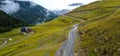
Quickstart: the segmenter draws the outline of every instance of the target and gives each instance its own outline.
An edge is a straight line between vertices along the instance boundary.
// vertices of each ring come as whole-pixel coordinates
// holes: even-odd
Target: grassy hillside
[[[99,1],[92,3],[88,5],[83,6],[74,10],[70,13],[67,15],[74,17],[86,20],[85,22],[81,22],[81,27],[79,29],[79,37],[77,42],[75,51],[76,51],[77,55],[78,56],[82,55],[85,56],[120,56],[120,39],[119,35],[120,28],[119,23],[120,25],[120,9],[119,4],[120,6],[120,2],[119,0],[113,1],[115,0],[105,0],[103,1]]]
[[[5,55],[11,56],[9,55],[18,56],[16,55],[25,56],[32,56],[34,55],[43,56],[47,55],[54,56],[55,53],[61,44],[66,38],[67,37],[67,33],[68,33],[72,25],[73,25],[79,22],[80,21],[76,20],[62,16],[63,17],[60,17],[49,22],[41,25],[30,27],[34,30],[34,34],[28,37],[20,33],[20,29],[15,29],[9,32],[0,34],[0,40],[1,38],[3,42],[4,41],[6,40],[9,42],[6,45],[2,46],[0,46],[0,56],[7,56]],[[12,41],[7,40],[10,38],[14,39]],[[4,38],[6,39],[3,39]]]
[[[20,26],[24,26],[28,25],[28,24],[24,22],[11,17],[7,14],[1,11],[0,12],[0,33],[4,32],[9,31],[13,28],[20,27]]]
[[[0,46],[0,56],[21,56],[54,56],[55,53],[59,47],[60,47],[64,40],[66,40],[68,32],[74,24],[76,24],[80,23],[80,25],[77,35],[78,33],[78,37],[75,44],[75,56],[120,56],[120,19],[120,9],[119,4],[120,6],[120,1],[118,0],[105,0],[103,1],[99,1],[91,3],[87,5],[82,6],[63,16],[61,16],[51,21],[44,24],[39,25],[31,27],[34,31],[34,32],[35,33],[28,37],[20,33],[20,29],[15,29],[9,32],[0,34],[0,45],[3,41],[7,40],[7,41],[8,43],[2,46]],[[7,39],[11,38],[14,40],[10,41]]]

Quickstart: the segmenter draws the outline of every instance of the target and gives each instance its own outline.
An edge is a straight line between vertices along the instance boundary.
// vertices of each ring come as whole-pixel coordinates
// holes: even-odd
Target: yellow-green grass
[[[4,41],[0,41],[0,44],[4,43],[2,42]]]
[[[105,0],[97,2],[96,2],[88,4],[89,5],[82,6],[78,8],[67,14],[67,16],[73,17],[85,20],[84,22],[80,22],[81,27],[80,25],[79,30],[79,32],[78,30],[79,35],[76,41],[75,50],[75,55],[78,56],[83,56],[81,55],[86,56],[120,56],[120,25],[119,27],[120,23],[120,0]]]
[[[86,25],[80,28],[80,32],[84,31],[82,32],[84,32],[81,36],[82,42],[81,44],[82,48],[88,49],[87,50],[88,55],[86,56],[104,56],[102,55],[108,56],[106,55],[111,56],[109,55],[114,56],[119,56],[120,54],[119,55],[120,49],[119,51],[120,45],[120,33],[119,35],[120,31],[120,25],[119,27],[120,21],[120,15],[116,15],[116,16],[109,18],[108,18],[94,22],[90,24],[86,24]]]
[[[118,0],[105,0],[97,2],[96,2],[88,4],[89,5],[82,6],[65,15],[66,16],[61,16],[56,19],[53,20],[44,24],[38,25],[39,26],[34,26],[30,27],[34,30],[34,34],[29,37],[27,37],[20,33],[20,27],[19,29],[15,29],[9,32],[4,33],[0,34],[0,38],[4,38],[8,39],[9,38],[13,38],[13,40],[8,42],[6,45],[0,47],[0,56],[2,55],[25,56],[54,56],[54,55],[57,50],[61,45],[64,40],[65,40],[70,29],[74,24],[80,23],[79,31],[77,32],[78,36],[78,37],[75,44],[75,55],[78,56],[120,56],[120,25],[120,7],[119,9],[120,1]],[[83,22],[75,19],[74,18],[86,20]],[[66,17],[67,16],[69,17]],[[84,55],[85,54],[87,55]]]
[[[32,56],[34,55],[43,56],[45,55],[54,56],[55,53],[60,46],[63,41],[67,38],[67,35],[71,27],[72,26],[80,21],[69,18],[63,17],[57,17],[59,18],[52,20],[54,21],[47,22],[47,23],[35,26],[30,27],[33,29],[34,33],[34,34],[28,37],[20,33],[20,28],[12,30],[12,31],[0,34],[0,38],[5,38],[7,39],[12,38],[12,41],[8,41],[8,43],[6,45],[2,46],[0,46],[0,56],[7,56],[5,55],[11,56],[9,55],[15,56],[19,55],[21,56],[25,56],[27,55]]]
[[[84,11],[94,9],[96,9],[108,7],[117,7],[115,6],[119,7],[120,3],[120,0],[103,0],[99,1],[96,1],[87,5],[82,6],[72,11],[71,13],[76,12]]]
[[[97,9],[89,11],[89,10],[81,12],[73,13],[67,14],[70,16],[83,19],[84,20],[94,19],[99,18],[106,17],[106,15],[113,14],[111,13],[119,8],[99,8],[101,9]]]
[[[79,54],[81,48],[82,49],[86,49],[87,55],[88,56],[101,56],[105,55],[106,56],[111,56],[109,55],[114,56],[119,56],[120,54],[119,55],[120,49],[119,51],[120,47],[120,38],[119,40],[120,32],[120,25],[119,27],[120,23],[120,17],[119,12],[120,12],[118,8],[116,11],[115,11],[107,17],[103,18],[95,18],[97,19],[101,19],[99,20],[95,20],[94,18],[90,20],[88,20],[84,22],[81,23],[82,26],[81,26],[79,30],[80,36],[80,37],[77,41],[76,47],[77,46],[76,52],[79,52],[76,54]]]

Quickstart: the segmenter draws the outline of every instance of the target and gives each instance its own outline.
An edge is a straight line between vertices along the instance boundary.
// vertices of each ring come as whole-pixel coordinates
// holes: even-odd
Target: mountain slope
[[[40,23],[51,20],[57,17],[57,14],[54,13],[39,5],[29,1],[23,1],[13,0],[9,0],[11,1],[4,2],[2,1],[0,5],[5,6],[5,4],[9,3],[7,2],[11,3],[9,2],[15,3],[19,6],[15,6],[18,7],[18,11],[14,12],[15,13],[10,13],[10,15],[16,18],[18,18],[28,23],[33,24]],[[5,8],[8,9],[10,8]],[[14,8],[14,7],[13,6],[13,8]],[[3,9],[3,11],[4,11],[4,10]]]
[[[120,40],[119,36],[120,26],[119,27],[120,21],[120,14],[119,16],[120,11],[120,7],[119,6],[120,2],[119,0],[113,1],[115,0],[106,0],[102,1],[99,1],[92,3],[91,4],[80,7],[75,10],[74,10],[67,15],[69,16],[82,19],[87,21],[83,22],[80,24],[81,26],[79,29],[80,39],[79,37],[76,45],[76,50],[74,50],[78,53],[77,54],[76,56],[81,56],[79,55],[86,56],[104,56],[102,55],[107,56],[119,56],[120,54],[119,55],[120,45],[119,47]]]
[[[17,12],[12,15],[13,16],[15,16],[17,18],[21,18],[29,23],[34,23],[32,24],[36,23],[39,23],[47,21],[57,17],[57,15],[50,11],[49,11],[43,7],[39,5],[31,6],[30,2],[31,3],[32,2],[24,1],[14,1],[20,4],[21,9]]]
[[[24,22],[11,17],[7,14],[1,11],[0,12],[0,33],[3,32],[9,31],[13,28],[24,26],[27,26],[28,24]]]
[[[33,29],[34,33],[34,34],[28,37],[24,35],[21,32],[20,34],[20,29],[16,29],[9,32],[0,34],[0,39],[1,39],[5,38],[6,40],[10,38],[12,38],[12,41],[8,41],[8,43],[3,46],[0,46],[0,50],[3,50],[1,51],[0,52],[1,52],[0,55],[6,55],[4,56],[8,55],[8,56],[10,55],[15,56],[19,55],[26,56],[32,56],[36,55],[40,56],[49,55],[54,56],[55,53],[61,44],[65,39],[65,36],[66,38],[68,32],[72,25],[73,25],[79,22],[80,21],[69,18],[64,17],[60,17],[56,19],[54,19],[54,20],[44,24],[36,26],[30,27]],[[5,40],[0,40],[3,41]]]
[[[32,27],[33,31],[34,29],[34,34],[32,35],[28,38],[20,33],[19,30],[21,29],[16,29],[12,31],[5,33],[0,34],[0,39],[5,38],[7,39],[12,38],[13,40],[8,42],[6,45],[0,47],[0,55],[3,56],[1,55],[7,56],[5,55],[11,56],[9,55],[16,56],[32,56],[36,55],[41,56],[45,56],[49,55],[50,56],[54,56],[56,52],[61,45],[66,39],[68,33],[72,26],[76,24],[80,24],[79,27],[78,33],[78,37],[75,44],[75,52],[74,56],[119,56],[120,54],[120,40],[119,36],[120,26],[119,27],[120,21],[120,6],[119,8],[120,1],[118,0],[106,0],[102,1],[99,1],[80,7],[65,15],[57,18],[51,21],[41,25],[35,26]],[[8,36],[10,37],[7,37]]]
[[[71,11],[68,9],[63,9],[61,10],[53,10],[54,13],[58,15],[64,15],[68,13],[69,12]]]

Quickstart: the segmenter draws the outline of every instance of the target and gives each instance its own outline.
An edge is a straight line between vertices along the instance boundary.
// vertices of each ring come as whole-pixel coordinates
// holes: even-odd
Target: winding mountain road
[[[70,18],[77,20],[84,22],[86,20],[78,18],[71,16],[64,16]]]
[[[55,55],[56,56],[74,56],[74,44],[76,37],[76,33],[78,26],[78,24],[74,25],[74,26],[71,30],[68,35],[68,38],[58,50]]]
[[[3,42],[4,43],[0,44],[0,46],[2,46],[8,43],[8,41],[7,40],[3,40]]]

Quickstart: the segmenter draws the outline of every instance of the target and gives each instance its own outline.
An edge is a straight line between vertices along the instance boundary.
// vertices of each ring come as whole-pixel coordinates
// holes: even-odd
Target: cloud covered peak
[[[1,10],[9,14],[15,13],[16,12],[20,10],[20,4],[14,1],[20,1],[25,2],[23,1],[30,2],[30,6],[31,4],[30,8],[31,7],[37,5],[36,3],[32,2],[29,0],[1,0],[0,3],[0,10]]]
[[[20,9],[20,5],[19,4],[14,2],[15,1],[9,0],[4,0],[6,1],[1,1],[2,4],[0,6],[0,10],[1,10],[9,14],[16,12]]]

